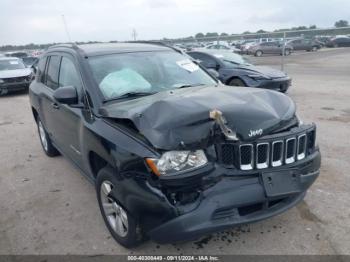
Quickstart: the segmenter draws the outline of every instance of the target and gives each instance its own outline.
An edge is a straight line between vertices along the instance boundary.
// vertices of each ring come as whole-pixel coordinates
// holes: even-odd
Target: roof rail
[[[56,44],[49,47],[47,48],[50,49],[60,47],[68,47],[72,48],[77,49],[79,48],[76,43],[63,43],[61,44]]]
[[[144,40],[141,40],[137,41],[128,41],[125,43],[136,43],[151,44],[167,47],[174,50],[174,51],[178,52],[182,54],[183,52],[182,50],[167,44],[161,41],[154,41],[150,40],[148,41]]]

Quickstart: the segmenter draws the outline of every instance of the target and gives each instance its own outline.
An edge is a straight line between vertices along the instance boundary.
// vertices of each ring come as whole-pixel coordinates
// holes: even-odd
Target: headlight
[[[194,151],[173,151],[165,152],[159,159],[155,159],[147,158],[146,161],[148,165],[156,175],[168,176],[175,175],[179,172],[198,168],[205,165],[208,162],[203,150],[198,150]]]
[[[4,83],[4,80],[0,79],[0,84]]]
[[[259,74],[251,74],[247,76],[256,80],[269,79],[271,79],[269,77]]]

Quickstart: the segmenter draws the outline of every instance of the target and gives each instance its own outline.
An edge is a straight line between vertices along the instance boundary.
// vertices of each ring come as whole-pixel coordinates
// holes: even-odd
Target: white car
[[[4,95],[11,91],[23,90],[27,90],[34,76],[31,69],[26,67],[21,59],[13,57],[0,57],[0,95]]]

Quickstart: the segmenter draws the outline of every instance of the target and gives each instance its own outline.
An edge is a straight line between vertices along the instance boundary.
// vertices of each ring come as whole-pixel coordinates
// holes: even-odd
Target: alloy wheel
[[[38,121],[38,127],[40,139],[43,147],[45,151],[48,151],[48,143],[46,135],[46,133],[42,124],[41,121]]]
[[[115,233],[121,237],[125,237],[128,233],[128,217],[126,212],[115,200],[110,197],[110,193],[115,186],[109,181],[104,181],[101,185],[100,190],[101,202],[103,209],[103,211],[111,228],[113,229]]]

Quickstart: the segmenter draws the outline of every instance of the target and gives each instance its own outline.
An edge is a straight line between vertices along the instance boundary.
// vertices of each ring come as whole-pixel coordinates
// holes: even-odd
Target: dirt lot
[[[42,151],[33,119],[29,107],[28,94],[14,94],[0,98],[0,248],[0,254],[167,254],[171,253],[196,254],[350,254],[350,156],[350,49],[341,49],[323,50],[313,53],[297,53],[285,58],[285,70],[293,79],[293,85],[288,94],[296,101],[300,117],[306,122],[316,122],[318,126],[318,141],[323,155],[321,175],[301,204],[285,213],[266,221],[244,226],[203,238],[198,241],[174,245],[158,245],[149,241],[136,249],[129,251],[119,246],[110,236],[105,227],[97,205],[94,187],[63,157],[47,158]],[[251,58],[256,63],[278,67],[281,56]]]

